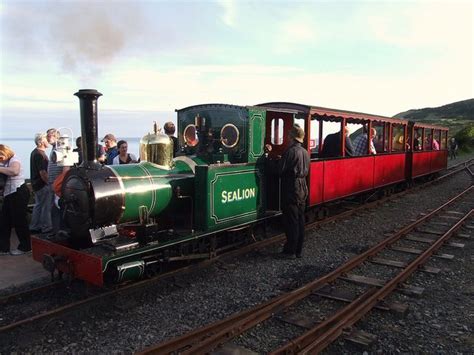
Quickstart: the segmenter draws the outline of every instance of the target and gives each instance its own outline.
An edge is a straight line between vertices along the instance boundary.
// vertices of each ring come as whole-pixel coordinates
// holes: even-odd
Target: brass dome
[[[143,137],[140,141],[140,160],[150,162],[167,168],[171,168],[172,164],[173,156],[173,140],[167,135],[158,131],[155,122],[154,129],[155,133],[149,133]]]

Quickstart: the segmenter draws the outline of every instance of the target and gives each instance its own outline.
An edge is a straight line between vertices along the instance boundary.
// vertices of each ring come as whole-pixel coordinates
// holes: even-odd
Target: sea
[[[1,138],[0,144],[6,145],[12,149],[19,158],[22,164],[23,172],[25,178],[30,178],[30,155],[35,147],[34,139],[30,138]],[[126,140],[128,144],[128,153],[133,153],[138,159],[139,155],[139,146],[140,138],[135,137],[131,137],[127,138],[120,137],[120,139]],[[48,157],[52,148],[47,148],[47,153]],[[73,143],[73,148],[76,148],[74,144]]]

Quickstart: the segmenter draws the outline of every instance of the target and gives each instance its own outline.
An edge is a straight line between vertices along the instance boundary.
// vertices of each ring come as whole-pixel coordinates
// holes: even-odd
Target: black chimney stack
[[[83,159],[82,166],[92,168],[97,168],[101,166],[97,161],[96,150],[97,152],[98,136],[98,123],[97,100],[102,94],[93,89],[82,89],[73,95],[77,96],[80,100],[81,127],[82,141],[82,149]]]

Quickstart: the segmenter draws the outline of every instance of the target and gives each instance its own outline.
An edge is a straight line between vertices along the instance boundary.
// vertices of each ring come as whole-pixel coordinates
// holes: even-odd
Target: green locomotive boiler
[[[209,257],[216,249],[235,242],[226,231],[248,225],[277,213],[267,211],[263,161],[265,133],[265,110],[261,108],[214,104],[192,106],[177,111],[179,153],[173,158],[173,140],[156,130],[144,136],[140,143],[140,164],[104,166],[97,163],[95,155],[97,140],[97,101],[101,94],[95,90],[80,90],[76,95],[80,99],[84,162],[79,166],[72,168],[64,180],[62,191],[62,211],[66,228],[55,235],[33,237],[33,257],[52,273],[56,270],[97,285],[134,279],[159,271],[170,261]]]

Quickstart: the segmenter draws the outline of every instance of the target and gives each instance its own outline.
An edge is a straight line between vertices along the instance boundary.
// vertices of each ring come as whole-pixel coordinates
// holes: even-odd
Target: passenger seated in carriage
[[[337,133],[330,134],[326,137],[323,143],[323,147],[321,155],[321,158],[340,157],[341,155],[341,148],[340,150],[341,143],[340,132],[335,132]],[[354,149],[351,141],[349,137],[349,130],[346,126],[344,129],[345,137],[345,156],[354,156]]]

